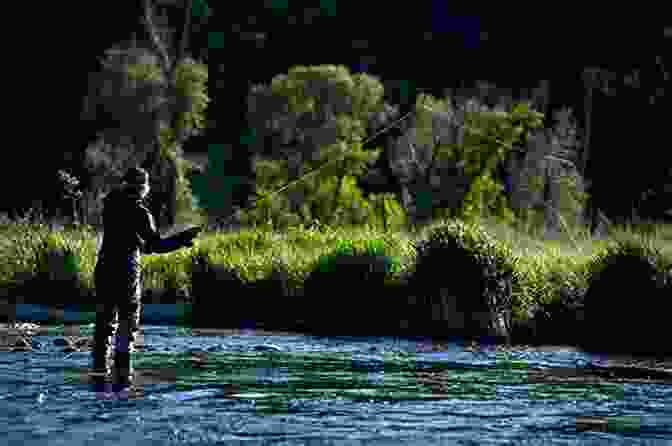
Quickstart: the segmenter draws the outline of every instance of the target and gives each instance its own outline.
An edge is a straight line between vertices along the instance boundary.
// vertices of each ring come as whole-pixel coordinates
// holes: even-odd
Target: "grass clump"
[[[10,300],[45,304],[57,307],[62,307],[67,304],[82,304],[90,302],[93,281],[90,273],[92,269],[89,259],[93,250],[89,236],[82,231],[75,233],[54,232],[44,225],[18,225],[14,228],[4,227],[4,242],[0,250],[3,261],[2,278],[6,287],[11,291]]]
[[[585,261],[551,252],[532,258],[522,259],[516,272],[518,289],[514,288],[514,292],[524,304],[519,306],[514,316],[512,331],[512,339],[514,343],[540,345],[544,344],[559,345],[574,344],[580,337],[580,333],[573,329],[568,331],[567,327],[576,327],[583,319],[583,301],[586,291],[587,276],[585,272]]]
[[[221,326],[221,324],[230,325],[246,315],[249,311],[250,299],[246,292],[246,282],[237,269],[228,264],[214,264],[206,252],[201,250],[195,253],[191,258],[191,292],[193,296],[194,307],[192,324],[196,326],[211,327]]]
[[[619,352],[631,354],[663,354],[672,352],[672,346],[666,333],[667,324],[672,313],[672,261],[658,249],[656,239],[651,237],[633,233],[621,232],[616,239],[605,249],[594,257],[589,265],[590,281],[585,300],[585,324],[582,345],[589,350],[605,352]]]
[[[316,328],[323,330],[341,331],[342,334],[353,334],[353,330],[363,333],[373,334],[383,327],[379,324],[381,311],[388,311],[393,303],[387,301],[388,294],[384,292],[386,281],[401,270],[401,264],[398,258],[388,255],[384,241],[375,239],[363,240],[338,240],[336,248],[320,256],[305,281],[304,293],[306,316]],[[387,312],[386,319],[391,316]]]
[[[431,311],[429,317],[435,330],[451,329],[469,336],[487,334],[491,336],[508,338],[511,321],[511,310],[513,306],[512,291],[517,258],[506,241],[498,241],[476,224],[456,220],[443,223],[430,229],[428,238],[417,242],[417,259],[411,287],[424,302],[423,307]]]
[[[538,238],[486,219],[480,225],[459,221],[439,221],[423,228],[391,232],[369,227],[294,226],[280,232],[253,227],[235,232],[207,231],[201,234],[194,247],[167,254],[142,256],[143,288],[147,293],[160,291],[160,303],[171,303],[183,292],[195,306],[191,324],[214,327],[267,325],[271,328],[316,328],[338,334],[409,334],[442,336],[452,329],[464,335],[501,330],[502,323],[515,343],[575,344],[598,350],[615,343],[619,350],[661,352],[665,345],[661,337],[668,317],[672,283],[672,231],[661,225],[611,228],[609,238],[595,238],[576,230],[569,238]],[[11,300],[58,305],[94,298],[93,273],[102,236],[92,228],[84,225],[58,228],[43,224],[0,221],[0,288]],[[494,324],[493,313],[501,314],[500,325]]]

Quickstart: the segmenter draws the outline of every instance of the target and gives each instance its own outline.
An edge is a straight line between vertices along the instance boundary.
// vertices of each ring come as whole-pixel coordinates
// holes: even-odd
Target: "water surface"
[[[438,344],[425,339],[322,337],[280,332],[195,330],[174,326],[142,325],[142,344],[135,358],[136,384],[126,392],[89,383],[90,351],[65,352],[53,342],[63,336],[59,326],[33,337],[34,351],[0,353],[0,443],[67,445],[101,444],[354,445],[409,444],[546,444],[563,445],[588,444],[670,444],[672,440],[672,383],[608,378],[592,371],[602,358],[569,348],[517,350],[506,353],[492,349],[470,351],[460,342]],[[93,325],[80,325],[80,336],[92,335]]]

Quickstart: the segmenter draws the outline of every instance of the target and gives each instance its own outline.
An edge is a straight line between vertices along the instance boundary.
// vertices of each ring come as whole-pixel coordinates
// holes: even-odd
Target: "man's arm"
[[[140,215],[138,231],[138,235],[144,242],[141,249],[143,254],[149,254],[154,253],[161,254],[171,252],[187,246],[182,239],[171,237],[162,239],[159,232],[156,229],[154,219],[150,211],[145,206],[140,206]]]

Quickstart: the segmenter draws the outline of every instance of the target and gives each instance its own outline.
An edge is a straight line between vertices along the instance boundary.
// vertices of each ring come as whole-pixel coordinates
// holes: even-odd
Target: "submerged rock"
[[[278,351],[278,352],[282,351],[282,348],[276,345],[272,344],[260,344],[253,346],[253,349],[257,351]]]
[[[71,346],[71,342],[67,339],[65,338],[58,338],[54,340],[53,343],[56,346],[62,346],[64,347]]]
[[[14,344],[11,349],[13,351],[30,351],[32,350],[32,346],[28,340],[24,338],[19,338]]]
[[[79,348],[91,347],[93,343],[92,340],[93,339],[82,338],[80,339],[78,339],[75,343],[75,345]]]

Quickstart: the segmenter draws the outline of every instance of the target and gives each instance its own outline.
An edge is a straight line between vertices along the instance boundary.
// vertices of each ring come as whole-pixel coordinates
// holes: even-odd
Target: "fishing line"
[[[258,203],[272,197],[280,192],[314,174],[330,164],[341,161],[346,154],[345,152],[338,155],[335,159],[331,160],[287,183],[283,186],[263,196],[255,192],[255,194],[258,198],[251,203],[236,210],[221,220],[224,223],[228,223],[233,216],[240,212],[248,212],[256,207]],[[463,123],[456,122],[455,125],[459,126],[472,133],[495,142],[513,151],[524,151],[524,149],[516,148],[509,144],[491,135],[487,135],[482,132]],[[417,108],[407,113],[367,138],[362,142],[362,146],[366,144],[378,136],[397,126],[412,114],[418,112]],[[436,113],[437,111],[424,104],[420,104],[420,106],[431,112]],[[570,162],[547,154],[546,158]],[[410,145],[414,157],[414,149],[412,144]]]
[[[238,212],[244,209],[248,212],[252,209],[255,208],[258,203],[271,197],[293,185],[303,180],[314,173],[335,162],[341,161],[345,154],[343,153],[338,155],[335,159],[326,162],[320,166],[300,176],[296,179],[287,183],[280,188],[268,194],[262,196],[255,193],[260,198],[255,200],[251,205],[245,206],[235,211],[222,220],[223,222],[227,222]],[[374,139],[374,138],[396,126],[417,110],[411,110],[402,117],[397,119],[386,127],[376,132],[362,142],[362,146]]]

